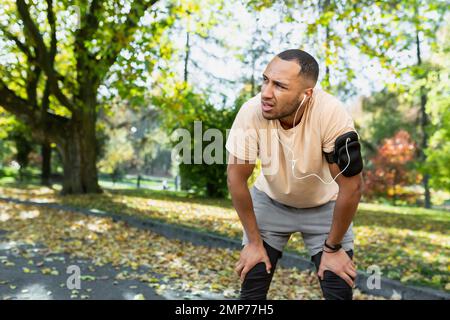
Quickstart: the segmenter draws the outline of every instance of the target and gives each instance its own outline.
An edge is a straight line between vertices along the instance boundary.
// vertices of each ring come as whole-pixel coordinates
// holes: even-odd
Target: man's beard
[[[297,110],[299,106],[299,103],[296,101],[290,104],[289,108],[285,108],[283,109],[288,109],[279,114],[269,115],[264,115],[264,113],[262,114],[265,119],[268,120],[275,120],[284,118],[294,114]],[[305,104],[306,103],[303,103],[303,108]]]

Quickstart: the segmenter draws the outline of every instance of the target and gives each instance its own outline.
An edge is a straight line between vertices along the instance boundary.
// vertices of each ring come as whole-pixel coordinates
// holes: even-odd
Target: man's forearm
[[[341,243],[342,240],[350,225],[357,210],[358,205],[361,197],[361,192],[350,192],[340,191],[337,198],[334,210],[332,224],[329,235],[327,239],[327,243],[331,245]]]
[[[233,204],[236,210],[250,242],[253,243],[258,243],[262,241],[255,217],[251,196],[246,182],[244,183],[233,183],[229,188]]]

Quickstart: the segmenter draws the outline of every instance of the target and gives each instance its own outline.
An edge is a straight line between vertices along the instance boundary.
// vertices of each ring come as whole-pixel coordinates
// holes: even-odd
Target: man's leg
[[[340,277],[334,273],[328,270],[324,271],[323,280],[319,280],[323,295],[326,300],[352,300],[352,288]],[[321,262],[322,252],[319,252],[311,258],[315,265],[318,271]],[[353,257],[353,250],[345,251],[352,260]]]
[[[265,263],[257,263],[247,274],[241,285],[241,290],[240,299],[245,300],[265,300],[276,266],[278,260],[282,255],[282,251],[289,239],[294,225],[293,220],[286,215],[284,206],[279,204],[264,193],[253,186],[250,190],[256,219],[263,243],[272,266],[270,274],[267,273]],[[248,244],[248,237],[243,229],[243,238],[242,245]]]
[[[265,263],[262,262],[255,265],[247,274],[244,280],[241,285],[240,300],[266,300],[271,281],[275,270],[278,259],[282,256],[282,252],[272,247],[263,241],[264,246],[266,250],[270,261],[272,266],[270,274],[267,273]]]
[[[305,209],[297,209],[301,221],[299,223],[305,245],[318,271],[320,265],[324,243],[328,236],[332,225],[335,205],[337,201],[331,201],[321,206]],[[325,299],[352,300],[352,288],[341,278],[332,272],[327,270],[324,273],[323,281],[319,279],[323,295]],[[350,258],[353,258],[354,236],[351,223],[341,242],[342,248],[346,251]]]

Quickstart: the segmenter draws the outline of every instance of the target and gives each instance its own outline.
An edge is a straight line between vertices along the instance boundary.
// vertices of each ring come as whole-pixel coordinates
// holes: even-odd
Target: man
[[[325,299],[352,299],[352,290],[356,276],[356,269],[353,260],[353,242],[352,221],[362,194],[362,162],[358,138],[352,119],[339,100],[328,93],[315,87],[319,72],[318,64],[312,56],[301,50],[294,49],[283,52],[274,57],[264,70],[261,93],[247,101],[240,109],[230,131],[226,145],[229,152],[228,167],[228,186],[233,203],[244,229],[243,248],[235,269],[241,280],[241,299],[266,299],[271,280],[278,260],[282,255],[283,249],[293,233],[300,232],[317,270],[322,291]],[[262,162],[261,172],[252,189],[248,188],[247,181],[253,171],[257,156]]]

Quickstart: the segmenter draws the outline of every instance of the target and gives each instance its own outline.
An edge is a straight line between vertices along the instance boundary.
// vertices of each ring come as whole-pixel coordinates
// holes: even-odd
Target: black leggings
[[[241,286],[240,297],[241,300],[267,300],[267,293],[275,270],[278,259],[282,256],[283,253],[270,246],[264,241],[263,242],[272,266],[270,274],[267,273],[265,264],[261,262],[255,265],[247,274]],[[326,270],[324,273],[324,280],[319,280],[324,298],[328,300],[352,300],[352,288],[341,278],[331,271]],[[321,260],[322,252],[321,252],[311,257],[312,262],[315,264],[317,271]],[[345,251],[351,259],[353,256],[353,250]]]

